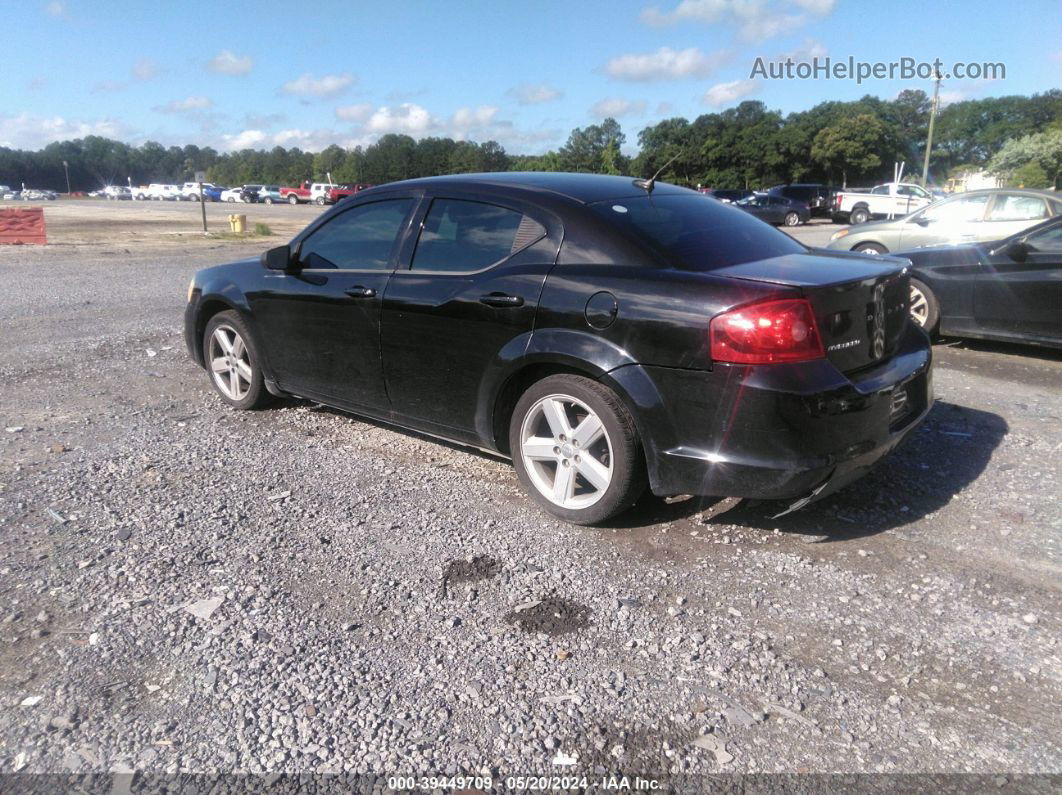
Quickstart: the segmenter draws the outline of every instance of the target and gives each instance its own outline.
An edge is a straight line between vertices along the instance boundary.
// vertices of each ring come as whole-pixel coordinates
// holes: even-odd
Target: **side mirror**
[[[921,216],[915,219],[914,218],[914,223],[922,227],[927,227],[932,220],[923,216]]]
[[[1019,239],[999,248],[991,253],[996,254],[1002,254],[1017,262],[1024,262],[1027,257],[1029,247],[1024,239]]]
[[[283,245],[269,249],[262,254],[260,259],[261,265],[267,269],[288,272],[294,270],[290,247],[289,245]]]

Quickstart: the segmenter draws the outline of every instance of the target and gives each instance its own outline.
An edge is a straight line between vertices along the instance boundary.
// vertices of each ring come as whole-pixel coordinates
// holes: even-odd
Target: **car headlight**
[[[849,234],[849,230],[845,229],[834,233],[831,237],[831,241],[836,240],[845,236]]]
[[[189,284],[187,292],[187,302],[191,302],[195,286],[195,281],[193,277]]]

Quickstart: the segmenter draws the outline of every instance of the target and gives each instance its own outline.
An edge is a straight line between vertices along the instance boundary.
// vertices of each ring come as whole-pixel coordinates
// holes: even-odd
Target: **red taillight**
[[[806,299],[787,299],[752,304],[715,316],[710,322],[710,346],[712,358],[716,361],[749,364],[760,364],[811,360],[824,357],[824,351],[811,305]]]

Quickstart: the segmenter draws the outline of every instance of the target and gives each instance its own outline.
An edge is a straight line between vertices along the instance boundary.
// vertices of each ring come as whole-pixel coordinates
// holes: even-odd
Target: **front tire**
[[[794,227],[800,224],[800,218],[798,213],[794,212],[790,212],[785,215],[784,220],[784,225],[790,227]]]
[[[264,204],[268,205],[272,205],[275,201],[270,197],[266,197],[263,201]]]
[[[852,250],[859,253],[873,255],[883,255],[888,253],[888,249],[883,245],[876,243],[863,243],[854,247]]]
[[[614,392],[596,381],[578,375],[562,374],[545,378],[531,386],[518,401],[510,421],[509,439],[513,462],[522,485],[532,498],[551,514],[573,524],[588,525],[605,521],[634,505],[645,489],[646,479],[643,449],[631,415]]]
[[[246,323],[237,312],[231,310],[215,314],[207,324],[202,341],[204,360],[214,388],[225,403],[237,409],[246,410],[261,408],[270,402],[271,397],[265,388],[259,356]]]
[[[912,278],[910,282],[910,293],[909,312],[913,321],[929,334],[933,334],[939,322],[939,303],[934,294],[928,286],[920,280]]]

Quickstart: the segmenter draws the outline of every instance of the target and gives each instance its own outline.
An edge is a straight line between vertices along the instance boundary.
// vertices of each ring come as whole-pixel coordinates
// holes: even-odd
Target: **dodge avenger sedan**
[[[290,241],[256,258],[201,270],[190,285],[184,326],[189,351],[226,404],[243,410],[265,406],[273,396],[295,396],[511,457],[522,485],[547,512],[582,525],[604,521],[634,504],[647,487],[660,496],[687,494],[786,500],[792,510],[864,474],[917,426],[932,405],[931,354],[927,336],[908,317],[909,280],[906,260],[814,251],[743,211],[681,187],[621,177],[548,173],[503,173],[419,179],[371,188],[331,208]]]

